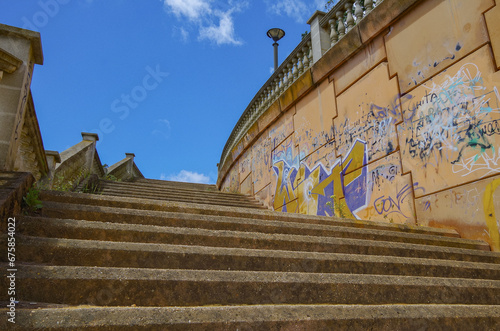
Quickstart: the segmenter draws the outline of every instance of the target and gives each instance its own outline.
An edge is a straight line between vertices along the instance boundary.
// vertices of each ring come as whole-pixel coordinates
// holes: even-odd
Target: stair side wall
[[[413,224],[455,229],[465,238],[486,240],[493,250],[500,250],[499,230],[500,208],[500,79],[500,6],[492,0],[465,1],[453,0],[395,1],[385,0],[346,35],[343,44],[354,45],[347,59],[339,57],[334,46],[295,82],[261,117],[236,146],[224,164],[220,165],[218,185],[221,191],[249,193],[272,210],[317,215],[336,215],[350,218],[407,224]],[[393,17],[389,23],[385,17]]]

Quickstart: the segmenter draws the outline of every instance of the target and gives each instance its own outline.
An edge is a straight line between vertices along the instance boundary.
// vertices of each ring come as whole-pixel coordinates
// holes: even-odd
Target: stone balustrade
[[[224,148],[220,164],[222,165],[231,151],[249,129],[257,120],[278,98],[281,94],[297,80],[312,64],[312,51],[310,34],[308,34],[282,63],[258,92],[243,113],[233,130]]]
[[[311,33],[307,34],[298,45],[282,63],[257,93],[241,116],[230,135],[223,150],[219,165],[219,170],[223,167],[231,152],[263,113],[303,74],[330,48],[335,46],[338,41],[351,30],[354,25],[371,12],[371,10],[383,0],[359,0],[353,1],[341,0],[327,13],[317,11],[308,22],[311,26]]]
[[[96,144],[99,138],[97,134],[82,132],[82,141],[66,150],[60,153],[60,163],[57,162],[54,173],[54,178],[51,184],[51,189],[62,190],[72,190],[77,187],[80,182],[86,177],[91,174],[95,174],[99,177],[104,177],[104,169],[102,165],[96,149]]]
[[[354,25],[371,12],[371,10],[383,0],[351,0],[349,1],[340,1],[321,19],[320,23],[321,27],[328,31],[329,31],[330,41],[330,47],[332,47],[345,35],[354,27]]]

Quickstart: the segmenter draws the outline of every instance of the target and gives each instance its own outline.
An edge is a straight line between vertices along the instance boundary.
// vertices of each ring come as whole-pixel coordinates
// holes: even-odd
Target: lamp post
[[[274,50],[274,71],[276,71],[278,67],[278,48],[279,44],[276,42],[285,36],[285,32],[281,29],[277,28],[273,28],[267,31],[267,36],[272,39],[273,39],[274,43],[273,42]]]

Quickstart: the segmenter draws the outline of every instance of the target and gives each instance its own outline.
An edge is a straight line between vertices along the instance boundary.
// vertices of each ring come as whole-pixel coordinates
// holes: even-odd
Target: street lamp
[[[272,39],[273,39],[274,43],[273,42],[274,50],[274,71],[276,71],[278,67],[278,48],[279,44],[276,42],[285,36],[285,32],[281,29],[277,28],[273,28],[267,31],[267,36]]]

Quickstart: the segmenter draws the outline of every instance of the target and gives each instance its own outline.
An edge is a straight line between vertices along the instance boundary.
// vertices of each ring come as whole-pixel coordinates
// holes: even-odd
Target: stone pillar
[[[88,152],[86,161],[85,170],[86,171],[92,172],[93,166],[96,150],[96,145],[99,140],[98,134],[96,133],[81,132],[83,142],[84,141],[89,141],[93,142],[93,146],[92,147]]]
[[[328,49],[330,48],[331,44],[329,33],[329,31],[325,30],[320,26],[320,22],[322,18],[327,14],[321,11],[316,11],[306,23],[310,25],[311,35],[311,39],[313,58],[313,63],[317,62]]]
[[[24,122],[25,114],[29,96],[34,64],[43,64],[43,57],[40,36],[38,32],[31,31],[0,24],[0,72],[2,72],[2,77],[0,81],[0,170],[8,171],[13,169],[19,148],[20,140]]]
[[[57,163],[61,163],[61,158],[59,152],[55,151],[45,150],[46,160],[47,160],[48,172],[47,177],[48,177],[50,181],[52,181]]]
[[[126,157],[130,160],[127,163],[127,172],[131,179],[132,178],[134,177],[134,173],[133,169],[135,154],[133,153],[125,153]]]

